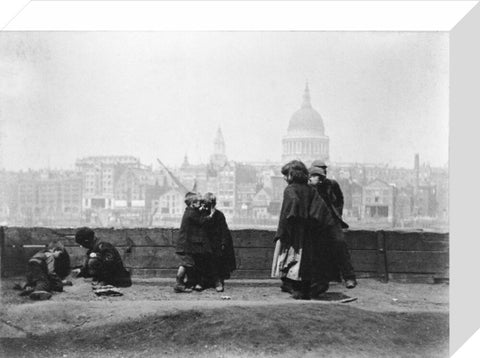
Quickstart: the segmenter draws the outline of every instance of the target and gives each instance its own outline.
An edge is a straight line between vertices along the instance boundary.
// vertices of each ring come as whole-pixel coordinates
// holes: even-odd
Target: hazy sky
[[[281,142],[291,116],[301,106],[305,80],[309,82],[312,106],[321,114],[330,143],[331,161],[387,163],[393,166],[412,167],[414,154],[418,152],[422,161],[437,166],[446,165],[448,157],[448,33],[381,32],[72,32],[0,32],[0,111],[4,167],[14,170],[32,168],[73,168],[76,158],[92,155],[134,155],[147,164],[154,164],[157,157],[171,165],[179,164],[187,152],[191,162],[207,161],[212,149],[216,128],[221,126],[226,142],[228,158],[240,161],[281,160]]]

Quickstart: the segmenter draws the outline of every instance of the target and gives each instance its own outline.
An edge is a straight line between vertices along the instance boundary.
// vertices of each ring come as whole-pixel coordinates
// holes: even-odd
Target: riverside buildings
[[[227,146],[220,126],[212,139],[212,153],[207,163],[191,164],[187,156],[177,168],[168,168],[162,165],[157,169],[142,164],[139,159],[131,156],[95,156],[78,159],[75,164],[76,171],[39,171],[17,172],[0,171],[0,219],[4,225],[54,226],[141,227],[157,226],[178,227],[184,208],[184,196],[187,191],[212,192],[217,195],[217,207],[223,211],[231,227],[275,227],[278,220],[285,182],[280,173],[281,166],[289,160],[300,159],[308,166],[314,159],[322,159],[329,163],[328,174],[339,182],[345,197],[344,217],[351,227],[404,227],[443,228],[447,226],[448,216],[448,171],[444,168],[434,168],[420,161],[420,155],[415,156],[412,168],[398,168],[380,164],[331,162],[329,146],[330,142],[320,113],[313,107],[308,84],[304,90],[301,106],[291,116],[285,135],[281,139],[282,149],[281,162],[241,163],[230,160],[227,155]]]

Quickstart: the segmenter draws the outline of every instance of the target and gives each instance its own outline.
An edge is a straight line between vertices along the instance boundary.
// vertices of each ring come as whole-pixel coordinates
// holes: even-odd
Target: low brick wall
[[[435,282],[449,280],[449,233],[440,233],[417,231],[388,231],[350,230],[345,232],[346,239],[351,252],[353,265],[359,277],[376,277],[383,280],[393,279],[397,281],[414,282]],[[113,229],[99,228],[94,231],[98,237],[115,245],[122,256],[125,264],[131,271],[134,276],[155,277],[173,277],[179,264],[174,251],[179,229],[160,228],[146,229]],[[52,241],[62,241],[71,255],[72,266],[82,265],[86,251],[74,242],[75,228],[46,228],[2,227],[0,231],[0,268],[2,277],[18,276],[24,274],[27,261],[37,251]],[[247,230],[232,230],[238,269],[234,273],[233,278],[269,279],[274,247],[273,241],[274,231],[249,229]]]

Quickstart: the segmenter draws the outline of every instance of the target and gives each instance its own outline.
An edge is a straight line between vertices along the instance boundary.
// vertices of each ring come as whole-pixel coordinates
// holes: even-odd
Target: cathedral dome
[[[311,106],[309,90],[307,83],[303,97],[302,107],[293,114],[290,120],[288,128],[288,134],[294,134],[317,135],[324,136],[324,127],[323,120],[319,113]]]

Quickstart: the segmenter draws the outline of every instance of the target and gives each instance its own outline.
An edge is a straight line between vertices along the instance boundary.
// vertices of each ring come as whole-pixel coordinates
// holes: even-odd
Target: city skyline
[[[448,36],[444,33],[217,33],[4,33],[0,52],[3,76],[6,80],[0,88],[0,119],[3,123],[3,161],[7,170],[51,168],[73,169],[76,159],[96,155],[132,155],[148,165],[155,165],[157,156],[169,166],[180,165],[186,153],[192,163],[208,162],[216,130],[220,126],[225,137],[227,157],[231,160],[242,162],[267,161],[280,162],[281,142],[293,113],[300,108],[305,81],[309,83],[312,105],[323,118],[326,135],[330,137],[331,162],[373,163],[412,168],[414,154],[419,153],[423,162],[442,167],[448,163]]]

